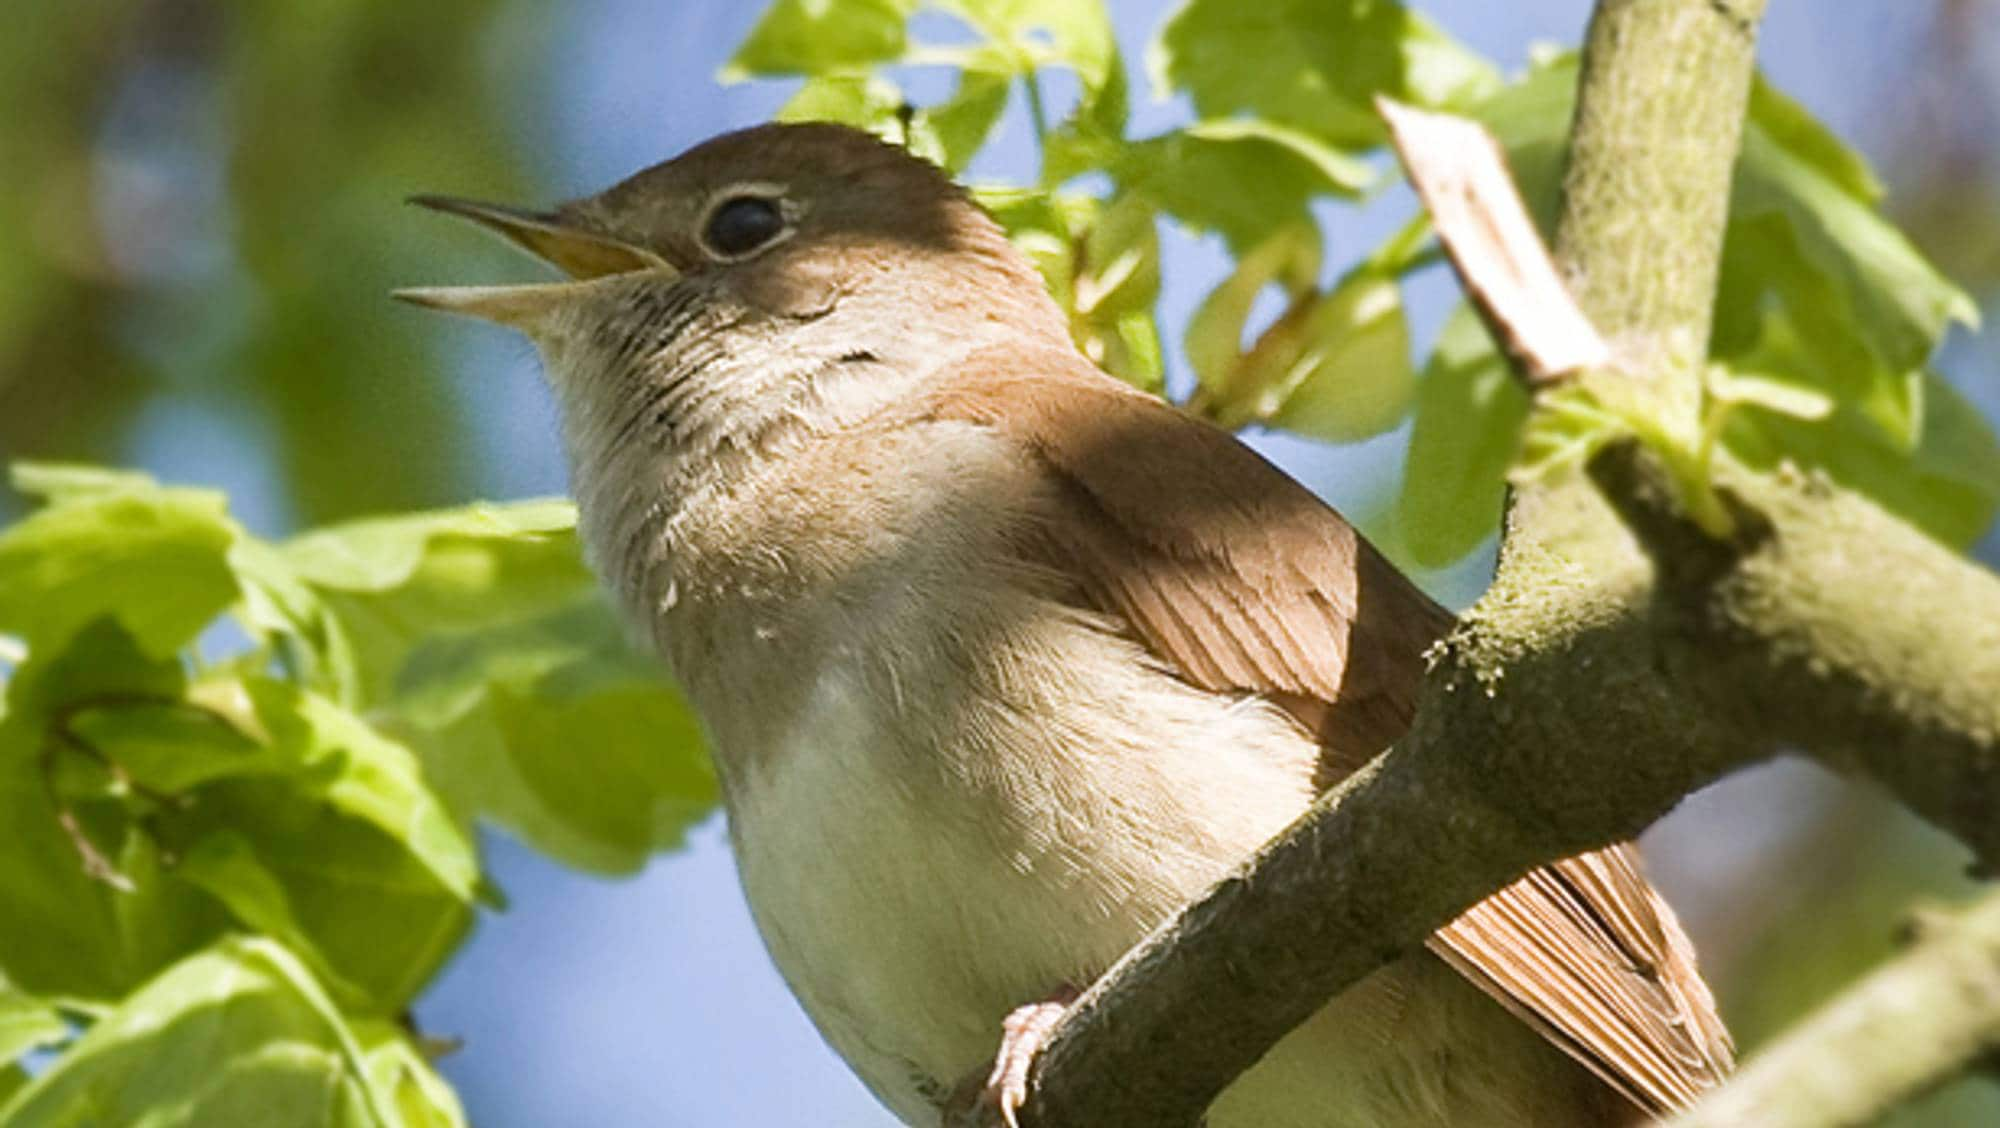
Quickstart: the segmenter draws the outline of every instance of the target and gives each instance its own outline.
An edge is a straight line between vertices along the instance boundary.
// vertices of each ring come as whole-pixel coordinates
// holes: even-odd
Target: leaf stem
[[[1031,66],[1022,72],[1022,80],[1028,109],[1037,144],[1038,155],[1045,153],[1048,133],[1048,122],[1037,69]]]

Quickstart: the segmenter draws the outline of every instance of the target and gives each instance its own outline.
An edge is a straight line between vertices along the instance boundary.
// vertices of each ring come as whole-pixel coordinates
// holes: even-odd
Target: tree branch
[[[1961,916],[1930,918],[1913,949],[1871,973],[1764,1050],[1727,1085],[1669,1124],[1671,1128],[1800,1128],[1871,1123],[1902,1102],[1961,1072],[1967,1063],[2000,1048],[2000,894],[1990,894]]]

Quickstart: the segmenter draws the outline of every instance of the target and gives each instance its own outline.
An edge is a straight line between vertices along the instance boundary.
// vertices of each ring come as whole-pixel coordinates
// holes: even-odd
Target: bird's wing
[[[935,386],[930,415],[988,426],[1012,441],[1052,481],[1058,502],[1036,529],[1034,552],[1074,581],[1089,604],[1122,617],[1153,651],[1192,683],[1214,691],[1260,693],[1284,706],[1320,736],[1326,749],[1321,784],[1330,784],[1392,743],[1408,725],[1424,666],[1423,653],[1453,622],[1328,506],[1234,438],[1101,374],[1074,353],[1052,349],[976,354]],[[1487,899],[1433,936],[1433,951],[1649,1112],[1680,1107],[1731,1069],[1731,1047],[1675,917],[1636,870],[1632,849],[1622,846],[1547,866]]]

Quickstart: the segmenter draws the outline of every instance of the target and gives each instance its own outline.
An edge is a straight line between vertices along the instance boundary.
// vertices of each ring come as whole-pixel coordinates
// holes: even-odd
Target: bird
[[[1411,720],[1428,650],[1455,622],[1333,509],[1233,436],[1099,370],[1079,350],[1037,271],[964,187],[906,149],[842,124],[773,122],[722,134],[595,194],[542,211],[432,195],[413,202],[486,226],[560,271],[555,281],[399,290],[405,301],[508,325],[534,341],[556,403],[585,554],[635,637],[660,656],[699,718],[716,764],[741,883],[768,954],[827,1042],[903,1123],[931,1125],[973,1091],[1011,1119],[1023,1094],[1015,1034],[1044,1031],[1074,993],[1400,735]],[[1207,1117],[1212,1128],[1613,1125],[1685,1106],[1732,1069],[1730,1040],[1676,916],[1643,876],[1634,846],[1623,844],[1534,870],[1328,1003],[1221,1094]]]

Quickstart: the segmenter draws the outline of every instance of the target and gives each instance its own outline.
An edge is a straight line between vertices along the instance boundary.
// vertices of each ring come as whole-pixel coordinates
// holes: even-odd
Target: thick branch
[[[1728,1085],[1673,1122],[1670,1128],[1733,1128],[1744,1124],[1768,1128],[1801,1128],[1872,1123],[1894,1107],[1963,1071],[1967,1063],[2000,1049],[2000,894],[1991,894],[1960,918],[1934,918],[1923,927],[1917,947],[1868,975],[1758,1055]]]
[[[1657,564],[1654,598],[1683,661],[1665,670],[1709,709],[1732,713],[1735,727],[1813,756],[1838,769],[1873,776],[1910,807],[1969,845],[1987,872],[2000,872],[2000,682],[2000,579],[1971,561],[1958,557],[1865,499],[1792,470],[1770,478],[1720,464],[1715,474],[1739,518],[1734,541],[1715,541],[1676,511],[1664,473],[1628,444],[1596,459],[1591,472]]]
[[[1599,0],[1585,45],[1556,250],[1566,279],[1586,315],[1631,369],[1672,384],[1678,409],[1693,412],[1700,389],[1692,368],[1705,357],[1733,170],[1753,74],[1756,28],[1765,0]]]

